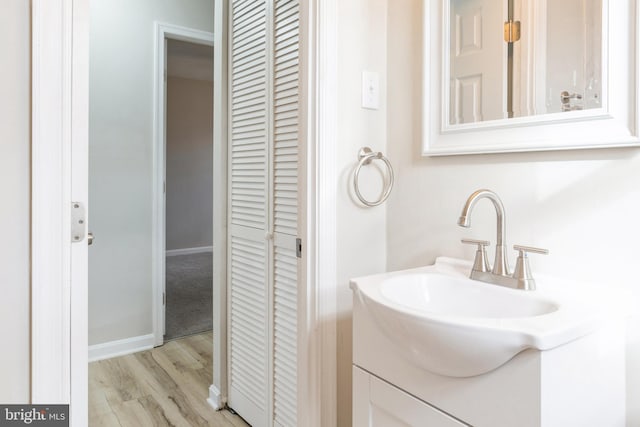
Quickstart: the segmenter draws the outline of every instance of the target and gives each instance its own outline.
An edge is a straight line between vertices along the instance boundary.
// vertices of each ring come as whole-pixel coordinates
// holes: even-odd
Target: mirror
[[[517,151],[529,151],[638,145],[637,125],[636,62],[638,45],[635,30],[637,11],[632,0],[565,0],[561,2],[545,0],[441,0],[424,2],[423,99],[423,155],[438,155]]]
[[[458,124],[560,112],[566,112],[601,107],[602,27],[602,4],[600,0],[570,0],[543,2],[520,0],[450,0],[448,18],[444,18],[446,36],[444,53],[448,54],[448,77],[444,81],[449,84],[449,124]]]

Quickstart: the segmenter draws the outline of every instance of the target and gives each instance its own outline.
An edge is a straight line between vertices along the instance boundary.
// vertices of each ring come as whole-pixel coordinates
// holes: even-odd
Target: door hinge
[[[521,29],[520,21],[509,20],[504,23],[504,38],[505,42],[509,43],[513,43],[520,40],[521,34]]]
[[[297,258],[301,258],[302,256],[302,239],[300,238],[296,238],[296,256]]]
[[[82,203],[78,202],[71,202],[71,243],[77,243],[83,241],[85,237],[86,231],[86,220],[85,209]]]
[[[166,295],[163,291],[162,298],[162,304],[165,305],[166,303]]]

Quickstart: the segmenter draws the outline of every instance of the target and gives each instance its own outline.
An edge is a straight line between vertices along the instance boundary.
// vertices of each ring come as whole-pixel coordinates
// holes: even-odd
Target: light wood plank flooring
[[[91,363],[89,365],[89,425],[93,427],[114,427],[171,426],[182,427],[203,426],[226,427],[244,427],[248,425],[240,418],[227,411],[215,411],[207,404],[208,389],[212,381],[212,332],[208,332],[169,342],[160,347],[138,353]]]

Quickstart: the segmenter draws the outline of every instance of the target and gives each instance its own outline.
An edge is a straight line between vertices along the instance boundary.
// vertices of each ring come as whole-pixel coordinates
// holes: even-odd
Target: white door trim
[[[308,38],[304,60],[309,64],[306,79],[308,88],[306,133],[308,138],[307,155],[307,214],[308,258],[307,262],[308,300],[307,354],[301,353],[306,356],[308,381],[307,399],[306,418],[311,426],[335,425],[337,421],[337,334],[336,330],[337,312],[337,263],[336,256],[337,236],[336,193],[338,189],[336,162],[337,123],[338,37],[338,0],[311,0],[303,20],[308,23],[303,37]]]
[[[227,194],[227,136],[228,122],[227,105],[228,43],[227,39],[228,7],[228,1],[215,1],[214,24],[215,47],[214,52],[214,113],[213,130],[214,134],[213,151],[213,167],[214,171],[213,182],[213,247],[218,248],[213,255],[213,357],[214,361],[213,372],[213,383],[210,387],[208,401],[210,405],[216,409],[222,409],[226,404],[228,392],[227,375]]]
[[[68,403],[70,396],[70,294],[69,290],[70,274],[70,214],[71,192],[70,186],[71,120],[71,92],[68,88],[71,78],[71,31],[70,12],[71,0],[50,1],[44,0],[34,0],[32,8],[33,29],[32,34],[32,217],[31,225],[32,243],[32,396],[33,402]]]
[[[153,163],[152,167],[153,175],[152,261],[152,318],[154,345],[158,346],[164,344],[165,320],[164,300],[165,286],[165,250],[166,218],[165,209],[166,201],[165,192],[166,164],[166,39],[172,39],[213,46],[214,42],[214,33],[164,23],[155,22],[155,45],[154,53],[155,65],[154,82]]]
[[[71,244],[71,202],[81,202],[87,209],[88,123],[88,33],[89,7],[88,0],[32,0],[32,159],[31,168],[32,184],[31,247],[32,267],[31,290],[31,402],[44,404],[67,403],[73,400],[70,412],[71,426],[87,426],[87,251],[86,238]]]
[[[306,304],[305,316],[298,314],[297,366],[298,374],[297,406],[298,420],[304,419],[310,427],[320,426],[320,405],[319,374],[316,370],[318,346],[314,329],[316,324],[315,268],[315,233],[313,228],[315,209],[315,169],[313,165],[316,158],[314,149],[316,122],[315,118],[316,106],[315,80],[317,76],[315,68],[316,38],[314,32],[316,27],[314,20],[316,16],[315,2],[300,1],[299,6],[300,27],[299,42],[300,115],[299,134],[302,141],[299,145],[300,165],[297,175],[300,181],[299,204],[304,206],[305,218],[299,218],[299,230],[303,245],[302,257],[298,274],[299,281],[308,285],[298,289],[298,305]]]

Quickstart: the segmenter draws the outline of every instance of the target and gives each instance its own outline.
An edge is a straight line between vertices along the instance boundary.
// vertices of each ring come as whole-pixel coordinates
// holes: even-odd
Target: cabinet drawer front
[[[459,427],[468,425],[459,421],[422,401],[362,370],[354,365],[354,427]]]

